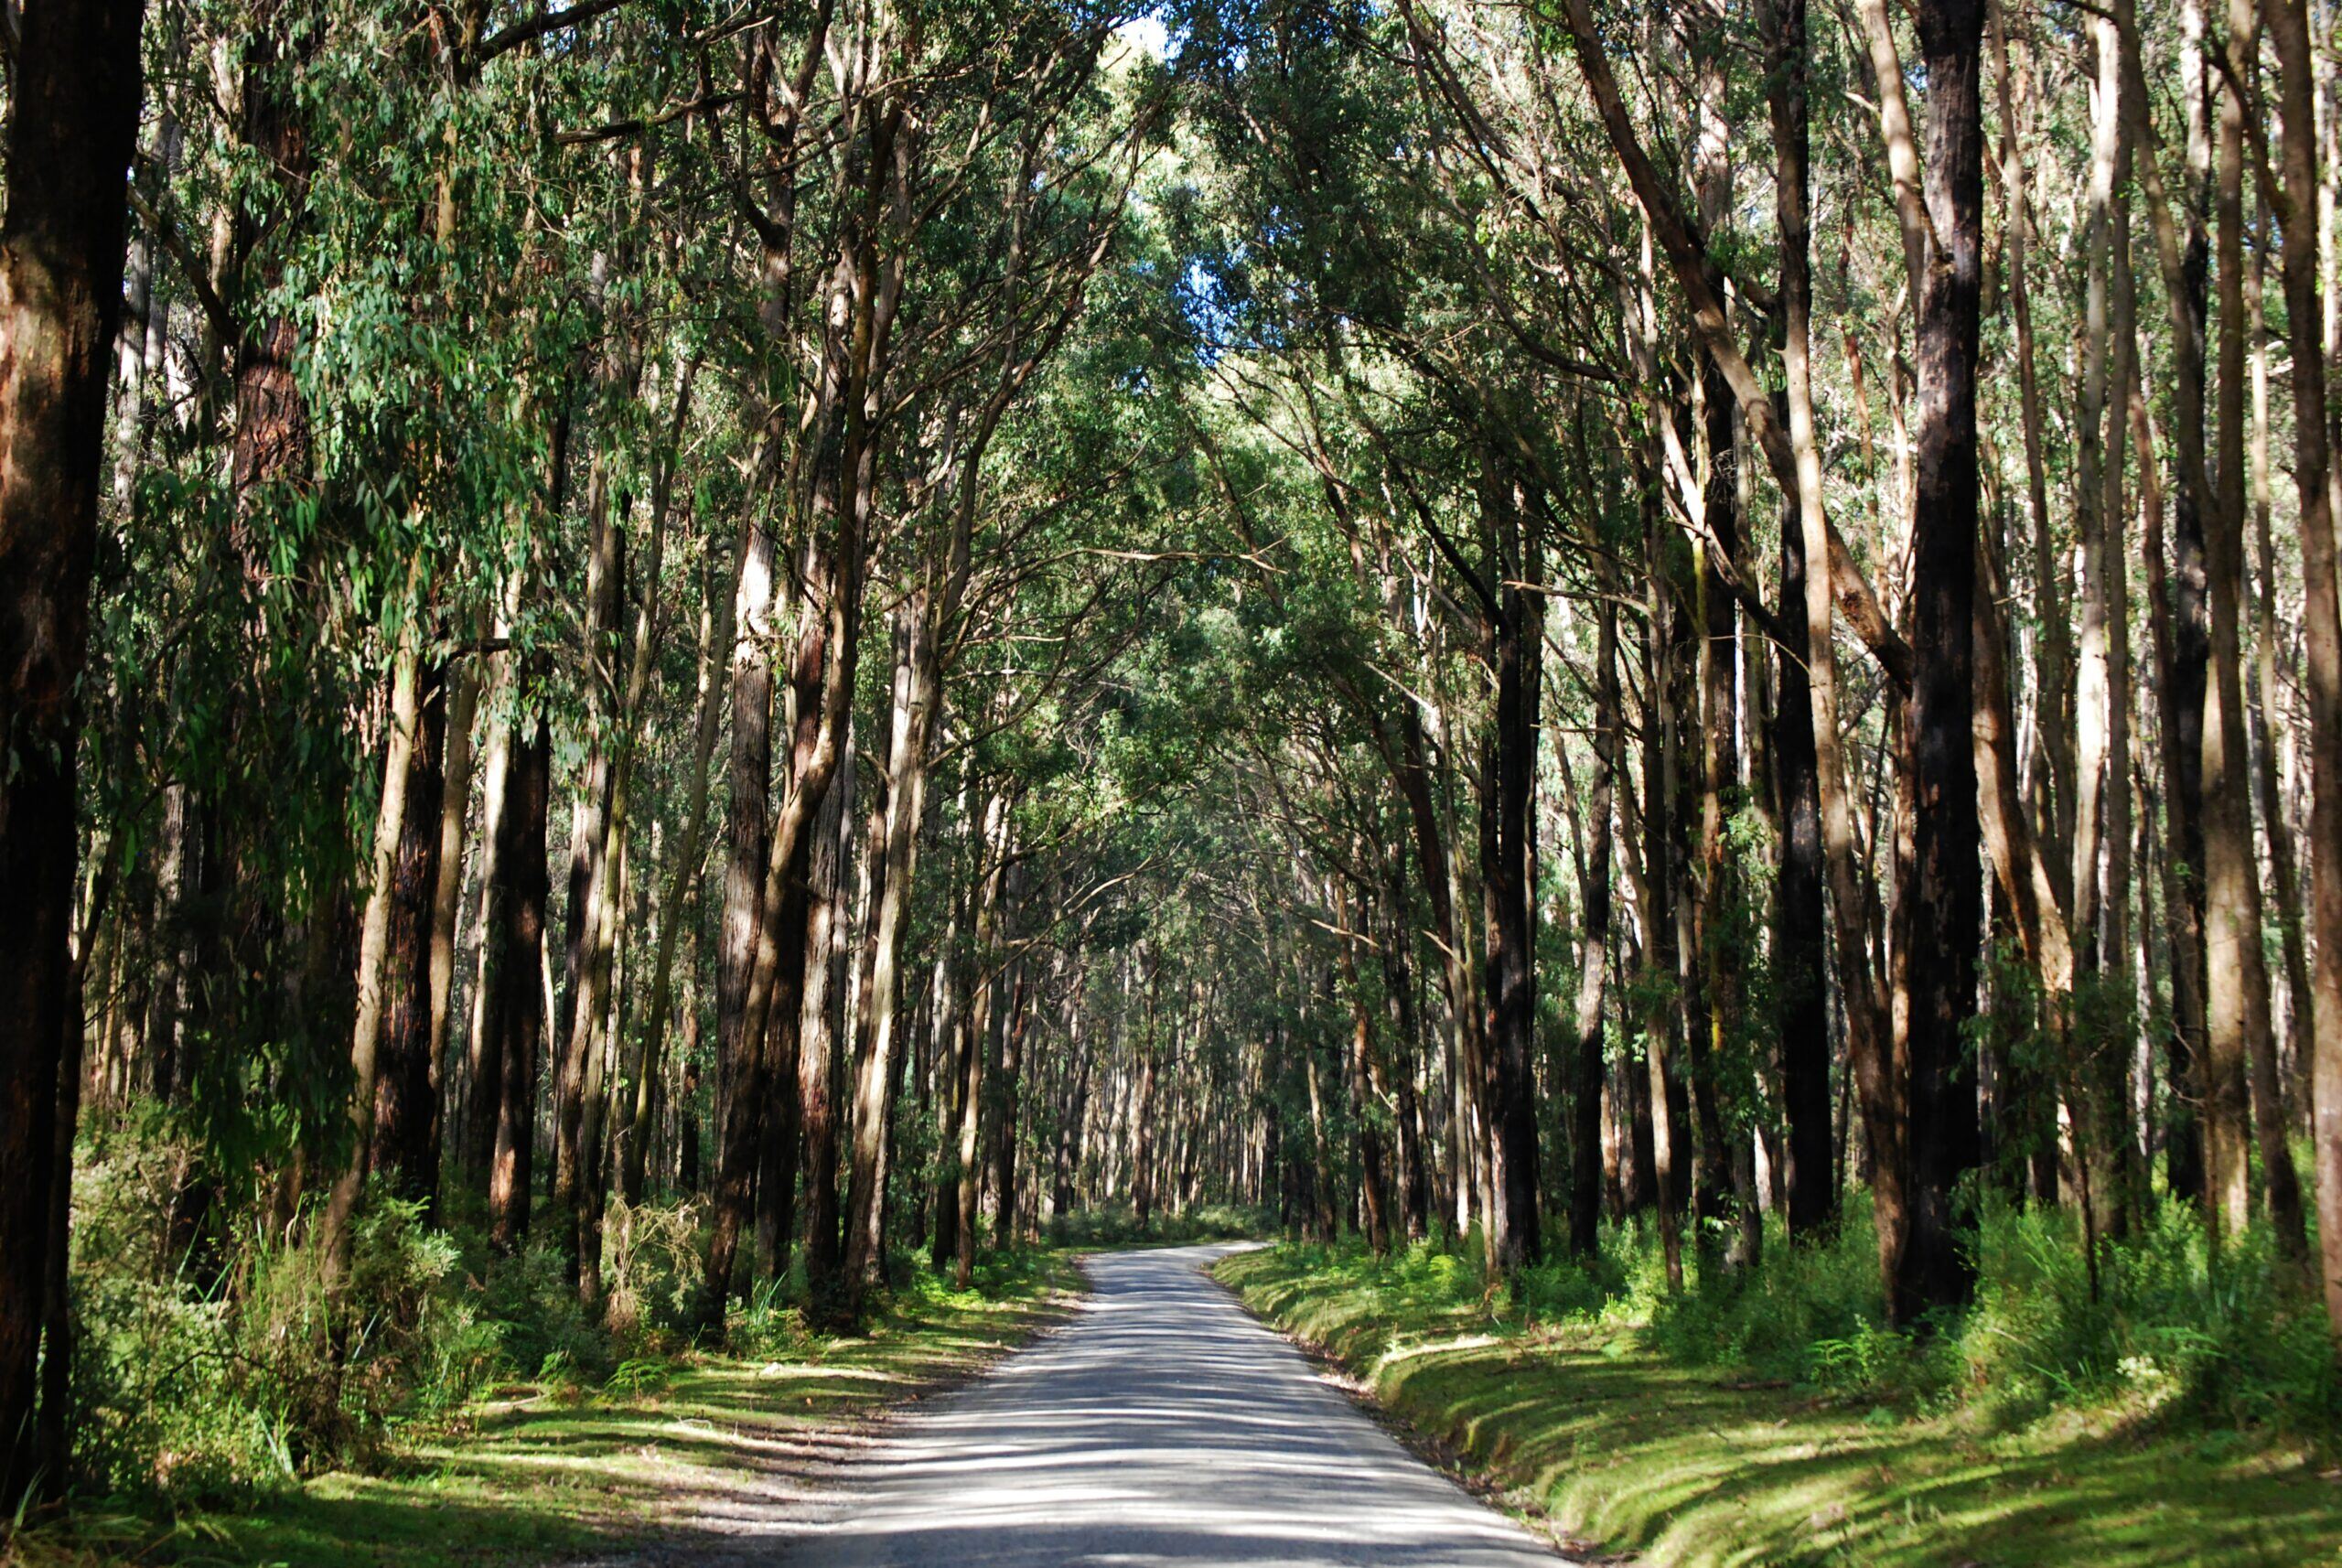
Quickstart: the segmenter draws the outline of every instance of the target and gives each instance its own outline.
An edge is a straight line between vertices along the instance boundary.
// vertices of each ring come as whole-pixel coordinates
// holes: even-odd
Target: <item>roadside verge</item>
[[[1874,1564],[1885,1568],[1996,1568],[2085,1563],[2110,1568],[2185,1563],[2207,1568],[2334,1561],[2342,1549],[2342,1478],[2287,1444],[2238,1441],[2236,1433],[2161,1433],[2059,1416],[2013,1431],[1992,1431],[1949,1417],[1866,1406],[1668,1361],[1624,1328],[1526,1326],[1481,1313],[1424,1313],[1366,1262],[1274,1248],[1225,1258],[1212,1271],[1258,1317],[1329,1359],[1384,1410],[1481,1487],[1546,1517],[1563,1535],[1655,1565]]]

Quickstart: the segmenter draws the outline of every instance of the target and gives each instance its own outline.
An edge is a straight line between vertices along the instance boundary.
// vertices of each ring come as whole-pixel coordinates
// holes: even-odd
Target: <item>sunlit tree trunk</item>
[[[2342,611],[2336,590],[2336,471],[2332,463],[2325,334],[2334,327],[2321,299],[2316,224],[2288,220],[2282,272],[2294,359],[2295,476],[2300,503],[2310,710],[2312,917],[2318,947],[2312,974],[2314,1103],[2313,1161],[2319,1209],[2320,1271],[2330,1323],[2342,1336]],[[2304,218],[2316,210],[2322,188],[2317,163],[2315,68],[2304,9],[2298,0],[2268,0],[2266,9],[2279,65],[2283,127],[2283,179],[2292,214]]]

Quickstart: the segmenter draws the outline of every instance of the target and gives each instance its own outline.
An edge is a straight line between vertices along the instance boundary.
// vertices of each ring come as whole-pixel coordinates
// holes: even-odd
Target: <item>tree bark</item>
[[[2304,623],[2310,707],[2312,918],[2318,946],[2311,980],[2314,1010],[2312,1154],[2320,1217],[2319,1268],[2330,1324],[2342,1337],[2342,610],[2336,589],[2336,482],[2327,399],[2325,331],[2330,328],[2321,295],[2316,222],[2287,220],[2282,273],[2294,358],[2295,456],[2305,587]],[[2267,0],[2266,10],[2280,70],[2283,181],[2291,213],[2301,219],[2317,211],[2321,189],[2317,163],[2315,68],[2305,9],[2299,0]]]
[[[446,1145],[452,1084],[446,1068],[446,1047],[450,1026],[472,771],[472,734],[481,682],[477,661],[466,657],[454,665],[445,714],[436,874],[432,895],[427,959],[428,1019],[427,1050],[431,1118],[425,1168],[430,1176],[423,1194],[429,1217],[437,1218],[440,1202],[440,1170]]]
[[[1600,605],[1595,669],[1595,727],[1593,777],[1586,796],[1585,830],[1591,836],[1581,894],[1578,981],[1575,1000],[1571,1112],[1572,1178],[1569,1219],[1571,1255],[1585,1260],[1597,1251],[1602,1203],[1603,1159],[1601,1126],[1606,1036],[1603,1005],[1611,932],[1614,792],[1623,743],[1617,675],[1617,608],[1615,594],[1606,593]],[[1606,557],[1597,568],[1606,588],[1613,574]]]
[[[540,711],[525,741],[514,747],[498,854],[510,888],[500,916],[489,933],[490,975],[484,988],[498,1042],[490,1055],[500,1069],[495,1084],[479,1086],[496,1104],[488,1192],[490,1243],[502,1253],[515,1251],[529,1229],[536,1087],[546,1023],[543,978],[545,909],[549,889],[546,839],[552,748],[549,722]]]
[[[34,1412],[62,1039],[69,1019],[76,834],[75,691],[86,655],[89,596],[103,457],[107,368],[123,295],[124,188],[139,117],[141,5],[134,0],[58,0],[26,9],[11,64],[5,220],[0,220],[0,733],[9,736],[9,768],[0,776],[0,950],[10,955],[0,973],[0,1495],[19,1498],[37,1472]]]
[[[423,676],[403,823],[393,870],[385,986],[390,993],[374,1106],[371,1165],[397,1197],[427,1201],[436,1184],[435,1092],[431,1071],[432,972],[431,933],[438,888],[447,724],[447,666],[439,661]]]
[[[2260,876],[2252,833],[2241,672],[2240,617],[2247,493],[2247,377],[2243,190],[2246,107],[2240,84],[2225,77],[2218,93],[2216,233],[2219,314],[2216,510],[2206,519],[2205,575],[2210,633],[2210,676],[2204,693],[2202,748],[2207,1025],[2205,1120],[2209,1208],[2217,1235],[2239,1236],[2251,1219],[2250,1152],[2256,1111],[2261,1109],[2263,1170],[2281,1246],[2294,1257],[2306,1255],[2300,1201],[2282,1115],[2254,1101],[2275,1097],[2266,967],[2261,937]],[[2229,0],[2227,50],[2237,70],[2250,71],[2258,50],[2258,14],[2251,0]]]
[[[925,805],[928,748],[940,703],[937,635],[928,595],[916,592],[900,609],[902,634],[893,684],[887,743],[886,828],[883,862],[871,871],[878,902],[863,962],[865,1011],[858,1027],[853,1077],[850,1168],[845,1217],[844,1287],[849,1307],[857,1314],[879,1271],[884,1197],[886,1092],[894,1058],[900,1052],[901,959]],[[956,914],[940,959],[948,963],[956,931]],[[939,1012],[937,1039],[949,1042],[954,1036]]]
[[[386,1012],[392,915],[397,892],[397,856],[404,828],[418,726],[421,628],[415,618],[420,607],[410,604],[400,629],[391,673],[382,783],[371,852],[368,896],[361,922],[357,969],[357,1011],[350,1053],[349,1115],[353,1136],[352,1149],[330,1190],[321,1223],[321,1250],[328,1280],[338,1284],[349,1265],[354,1216],[368,1174],[373,1136],[380,1054]]]
[[[1976,1008],[1976,957],[1982,923],[1977,785],[1973,756],[1973,602],[1978,526],[1976,402],[1982,214],[1981,76],[1983,0],[1923,0],[1916,13],[1929,104],[1923,190],[1931,231],[1918,280],[1917,462],[1911,604],[1913,687],[1903,726],[1913,786],[1911,862],[1898,886],[1907,999],[1909,1241],[1890,1288],[1890,1311],[1898,1323],[1967,1300],[1975,1283],[1957,1189],[1981,1155],[1975,1069],[1962,1032]]]
[[[671,1015],[675,960],[704,861],[711,762],[721,715],[718,660],[732,658],[736,608],[745,591],[748,550],[745,540],[730,592],[717,589],[725,579],[714,570],[714,545],[704,577],[707,587],[684,832],[665,896],[645,1020],[630,1074],[632,1100],[617,1132],[623,1149],[619,1190],[628,1205],[640,1203],[644,1194],[653,1088],[661,1070]]]

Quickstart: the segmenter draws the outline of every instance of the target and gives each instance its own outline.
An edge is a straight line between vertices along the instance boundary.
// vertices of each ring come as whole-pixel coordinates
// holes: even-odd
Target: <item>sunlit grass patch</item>
[[[2227,1565],[2295,1564],[2342,1560],[2342,1487],[2320,1461],[2318,1432],[2237,1422],[2231,1407],[2167,1400],[2150,1416],[2116,1369],[2091,1398],[2015,1406],[1969,1382],[1963,1363],[1911,1369],[1895,1358],[1958,1356],[1930,1348],[1820,1353],[1817,1376],[1783,1376],[1790,1323],[1755,1357],[1687,1354],[1683,1340],[1698,1313],[1680,1303],[1671,1315],[1629,1283],[1542,1319],[1508,1292],[1488,1290],[1470,1262],[1421,1247],[1379,1261],[1358,1250],[1286,1246],[1225,1259],[1216,1271],[1262,1316],[1334,1356],[1409,1424],[1451,1446],[1469,1468],[1536,1501],[1566,1532],[1657,1563],[1752,1564]],[[1872,1358],[1868,1371],[1828,1366],[1839,1355]],[[1807,1331],[1834,1337],[1821,1305]],[[2010,1299],[1989,1307],[2006,1337]]]
[[[817,1465],[841,1453],[840,1436],[893,1402],[974,1372],[1058,1316],[1080,1284],[1070,1256],[1045,1251],[983,1270],[975,1291],[940,1289],[921,1276],[854,1337],[765,1337],[751,1355],[684,1352],[625,1359],[593,1382],[572,1376],[503,1380],[428,1434],[420,1434],[371,1475],[335,1471],[210,1507],[80,1509],[70,1521],[24,1531],[16,1549],[28,1568],[79,1568],[100,1562],[341,1568],[454,1568],[597,1556],[708,1531],[718,1514],[739,1518],[782,1505]]]

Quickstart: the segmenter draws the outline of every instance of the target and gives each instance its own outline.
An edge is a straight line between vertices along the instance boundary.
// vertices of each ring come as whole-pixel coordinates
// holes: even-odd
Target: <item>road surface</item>
[[[1283,1568],[1406,1564],[1442,1568],[1553,1568],[1562,1560],[1523,1530],[1416,1459],[1198,1271],[1224,1247],[1100,1254],[1087,1264],[1094,1291],[1073,1323],[1012,1358],[978,1383],[913,1410],[868,1463],[845,1472],[837,1512],[786,1562],[793,1568],[1057,1568],[1060,1565],[1279,1565]]]

